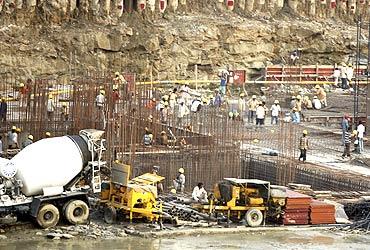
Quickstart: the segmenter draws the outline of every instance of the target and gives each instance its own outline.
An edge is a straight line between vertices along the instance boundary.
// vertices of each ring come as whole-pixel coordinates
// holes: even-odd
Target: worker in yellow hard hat
[[[31,135],[28,135],[27,139],[22,143],[22,149],[23,149],[32,144],[34,140],[34,139],[33,135],[29,134]]]
[[[175,190],[181,192],[181,193],[184,192],[185,188],[185,181],[184,168],[179,168],[178,173],[175,179],[173,182]]]
[[[302,135],[300,138],[299,145],[300,153],[299,160],[300,162],[301,158],[304,163],[306,161],[306,157],[307,151],[309,147],[307,135],[308,135],[308,131],[307,130],[303,130]]]

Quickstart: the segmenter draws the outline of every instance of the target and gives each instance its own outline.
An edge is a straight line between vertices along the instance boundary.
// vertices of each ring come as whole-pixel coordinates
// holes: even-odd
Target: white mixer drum
[[[22,192],[28,196],[43,194],[42,189],[48,187],[54,187],[63,186],[69,183],[75,176],[79,174],[83,167],[83,157],[79,147],[69,136],[62,136],[64,137],[59,137],[44,139],[36,142],[28,146],[11,159],[10,162],[13,163],[17,170],[16,178],[22,180],[23,184]]]

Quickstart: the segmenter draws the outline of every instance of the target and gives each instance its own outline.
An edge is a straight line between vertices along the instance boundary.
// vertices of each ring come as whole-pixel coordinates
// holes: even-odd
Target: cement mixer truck
[[[10,160],[0,158],[0,224],[11,224],[16,222],[19,217],[25,215],[34,219],[40,227],[45,228],[52,227],[58,224],[59,220],[64,217],[66,221],[72,224],[85,224],[89,219],[88,192],[97,193],[101,191],[100,168],[106,163],[102,161],[102,154],[105,149],[105,141],[102,137],[104,132],[92,129],[81,130],[79,135],[66,136],[43,139],[28,146],[21,151]]]

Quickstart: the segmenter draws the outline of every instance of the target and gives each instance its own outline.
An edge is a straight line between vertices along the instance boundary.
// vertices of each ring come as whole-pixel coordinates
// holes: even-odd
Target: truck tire
[[[263,215],[261,211],[257,209],[249,209],[245,215],[245,219],[250,227],[255,227],[260,226],[263,220]]]
[[[64,207],[64,216],[69,223],[74,225],[79,224],[85,224],[88,222],[89,216],[89,208],[87,204],[84,201],[80,200],[70,200]]]
[[[115,208],[111,206],[108,206],[104,208],[104,221],[108,224],[112,224],[116,222],[117,217],[117,213]]]
[[[36,220],[39,226],[43,228],[47,228],[56,226],[57,225],[59,221],[60,215],[58,208],[51,204],[45,204],[43,205],[42,205],[37,214]]]

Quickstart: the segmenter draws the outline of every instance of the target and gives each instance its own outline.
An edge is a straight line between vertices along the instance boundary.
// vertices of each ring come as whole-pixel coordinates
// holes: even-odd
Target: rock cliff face
[[[54,0],[0,0],[0,73],[12,73],[20,79],[42,75],[65,75],[82,70],[114,71],[118,70],[136,72],[141,79],[149,79],[149,72],[153,71],[154,79],[185,79],[193,77],[194,66],[197,65],[202,78],[211,77],[218,69],[227,65],[237,69],[260,68],[268,64],[284,62],[292,50],[299,48],[303,49],[302,59],[304,63],[324,63],[331,64],[345,60],[354,53],[356,30],[353,25],[357,15],[361,14],[364,21],[369,17],[370,1],[293,0],[163,0]]]

